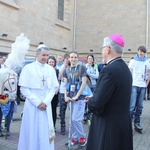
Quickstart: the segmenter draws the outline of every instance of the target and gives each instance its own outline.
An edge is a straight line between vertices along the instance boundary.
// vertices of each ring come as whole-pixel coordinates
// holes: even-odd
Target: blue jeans
[[[5,126],[7,129],[7,131],[10,131],[10,124],[13,116],[14,106],[15,101],[11,101],[10,111],[9,112],[7,116],[6,117],[6,122]]]
[[[133,115],[134,117],[134,123],[140,123],[140,117],[142,113],[143,106],[143,102],[146,90],[146,87],[142,87],[132,86],[132,90],[130,102],[130,113],[132,121],[133,119]]]
[[[12,101],[11,102],[10,109],[8,113],[5,118],[6,120],[5,119],[6,123],[5,121],[5,126],[8,132],[10,129],[10,125],[13,115],[14,107],[14,103],[16,102]],[[3,114],[1,108],[0,109],[0,133],[1,131],[1,126]]]

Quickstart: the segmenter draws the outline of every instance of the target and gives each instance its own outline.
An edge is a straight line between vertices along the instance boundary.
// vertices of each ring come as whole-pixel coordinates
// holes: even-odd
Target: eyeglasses
[[[102,46],[100,49],[102,51],[105,47],[112,48],[109,46]]]

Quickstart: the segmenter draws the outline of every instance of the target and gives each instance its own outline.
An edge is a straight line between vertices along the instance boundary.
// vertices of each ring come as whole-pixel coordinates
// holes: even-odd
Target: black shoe
[[[140,125],[139,123],[135,123],[134,125],[136,129],[141,130],[143,129]]]
[[[19,106],[20,103],[20,98],[17,98],[16,101]]]
[[[64,135],[65,135],[66,131],[66,128],[65,127],[61,127],[61,134]]]
[[[3,137],[4,136],[0,131],[0,137]]]
[[[7,131],[6,134],[6,136],[10,136],[10,131]]]

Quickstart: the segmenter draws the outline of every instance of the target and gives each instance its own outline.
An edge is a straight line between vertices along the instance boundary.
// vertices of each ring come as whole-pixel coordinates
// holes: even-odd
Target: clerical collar
[[[118,60],[123,59],[121,57],[118,57],[114,58],[108,61],[106,65],[108,65]]]
[[[43,64],[36,60],[36,62],[35,60],[36,64],[42,67],[44,67],[45,64]]]

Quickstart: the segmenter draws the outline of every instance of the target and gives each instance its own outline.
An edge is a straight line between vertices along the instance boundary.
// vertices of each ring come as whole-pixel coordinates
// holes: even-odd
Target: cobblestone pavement
[[[150,150],[150,101],[144,101],[144,107],[142,116],[141,121],[141,125],[143,128],[143,132],[144,133],[140,134],[135,131],[133,131],[134,149],[135,150]],[[0,137],[0,150],[17,150],[17,145],[19,136],[19,132],[20,128],[21,119],[20,115],[23,109],[23,106],[24,102],[21,102],[19,106],[18,104],[18,112],[15,114],[14,115],[13,120],[11,124],[11,135],[5,139],[5,137]],[[68,120],[65,122],[68,122],[66,129],[67,129],[67,131],[65,135],[61,135],[60,132],[60,121],[59,117],[57,120],[56,127],[56,133],[55,146],[55,150],[66,150],[65,145],[65,144],[68,140],[68,127],[69,121],[68,121],[69,115],[69,111],[67,110],[66,120]],[[89,128],[87,124],[84,124],[84,128],[87,135],[88,135]],[[76,148],[76,150],[85,150],[85,148]],[[59,106],[58,109],[59,111]],[[92,149],[94,150],[94,148]]]

